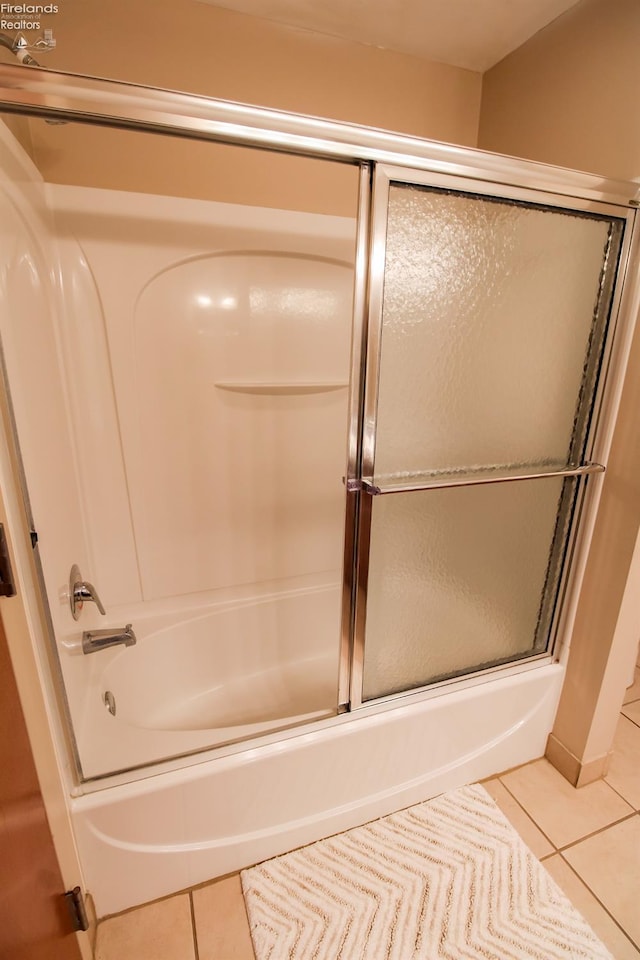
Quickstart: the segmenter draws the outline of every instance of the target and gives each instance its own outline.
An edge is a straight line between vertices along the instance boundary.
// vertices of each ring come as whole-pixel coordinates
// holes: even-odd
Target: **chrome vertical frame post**
[[[363,705],[364,653],[368,585],[369,575],[369,556],[371,532],[372,504],[372,497],[364,493],[360,493],[359,500],[358,536],[356,563],[356,580],[354,622],[353,657],[351,675],[350,702],[352,711]]]
[[[640,293],[637,266],[640,259],[640,230],[637,210],[629,208],[624,216],[626,227],[619,255],[619,264],[610,311],[610,317],[593,404],[593,410],[585,442],[585,459],[608,463],[614,428],[635,326]],[[564,573],[560,585],[550,628],[551,645],[550,650],[555,659],[560,659],[569,643],[575,620],[581,584],[604,482],[604,474],[600,473],[594,476],[583,478],[577,495],[573,521],[567,547]]]
[[[364,375],[366,357],[370,237],[372,165],[364,162],[360,168],[358,215],[356,242],[349,406],[349,422],[347,444],[347,464],[345,478],[346,495],[341,634],[338,701],[339,709],[344,710],[349,706],[353,644],[356,585],[356,564],[359,520],[359,507],[361,495],[355,484],[360,475]]]
[[[376,420],[382,325],[382,311],[386,242],[386,222],[390,179],[376,167],[373,183],[371,204],[370,251],[368,281],[368,313],[362,423],[362,449],[360,478],[373,476],[375,452]],[[358,495],[359,505],[357,531],[356,567],[356,581],[350,697],[351,709],[356,709],[362,705],[365,636],[372,510],[372,498],[361,491]]]

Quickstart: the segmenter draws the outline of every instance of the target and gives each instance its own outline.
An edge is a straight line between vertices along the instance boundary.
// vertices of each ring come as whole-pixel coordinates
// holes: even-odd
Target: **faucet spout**
[[[123,629],[106,629],[100,630],[84,631],[82,637],[82,649],[84,654],[88,654],[117,645],[133,646],[137,640],[131,624],[127,624]]]

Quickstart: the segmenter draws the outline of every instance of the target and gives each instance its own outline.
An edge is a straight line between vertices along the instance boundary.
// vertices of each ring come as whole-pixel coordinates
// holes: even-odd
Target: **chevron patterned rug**
[[[481,785],[468,786],[243,871],[242,880],[256,960],[464,960],[614,960],[527,847]]]

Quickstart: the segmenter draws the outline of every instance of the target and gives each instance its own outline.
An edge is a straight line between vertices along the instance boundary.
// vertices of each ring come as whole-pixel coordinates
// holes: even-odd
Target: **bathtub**
[[[82,725],[77,732],[83,779],[92,780],[115,771],[133,771],[137,767],[262,735],[334,715],[337,704],[341,587],[338,583],[261,593],[242,600],[140,615],[140,609],[125,610],[121,620],[132,619],[137,641],[133,647],[117,646],[91,655],[91,672]]]
[[[297,715],[298,724],[270,735],[177,761],[179,768],[157,766],[132,783],[111,778],[83,788],[95,791],[71,799],[71,812],[86,883],[100,917],[169,894],[247,866],[542,755],[557,706],[564,667],[550,663],[452,689],[433,696],[321,719]],[[171,743],[194,732],[135,726],[140,714],[128,692],[139,683],[141,696],[152,696],[149,675],[162,677],[165,669],[144,663],[145,652],[154,649],[150,638],[135,650],[127,650],[104,670],[121,701],[121,713],[112,718],[101,706],[104,723],[118,724],[122,739],[161,735]],[[138,671],[125,670],[125,656],[136,652]],[[197,644],[204,618],[193,622],[192,643]],[[237,728],[232,710],[224,737]],[[170,721],[159,712],[155,715],[161,727]]]

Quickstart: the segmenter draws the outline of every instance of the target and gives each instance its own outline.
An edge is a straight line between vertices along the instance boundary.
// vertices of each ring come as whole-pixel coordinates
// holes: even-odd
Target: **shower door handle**
[[[400,493],[406,493],[500,483],[548,478],[578,478],[594,474],[606,472],[605,465],[595,462],[588,462],[577,466],[533,472],[524,470],[520,472],[491,470],[446,478],[425,474],[422,480],[415,476],[410,483],[406,479],[394,484],[393,480],[375,483],[372,478],[352,479],[347,481],[347,491],[361,491],[372,496]]]
[[[106,615],[106,611],[100,599],[96,589],[91,583],[83,580],[78,566],[74,564],[71,570],[69,585],[69,596],[72,615],[75,621],[79,618],[84,602],[89,601],[94,602],[98,608],[100,614]]]

